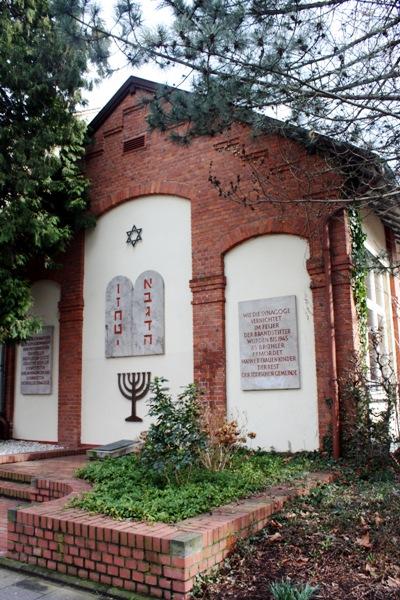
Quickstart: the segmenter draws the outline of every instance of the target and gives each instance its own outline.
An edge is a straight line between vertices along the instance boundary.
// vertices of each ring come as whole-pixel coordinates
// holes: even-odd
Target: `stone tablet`
[[[134,287],[133,317],[134,325],[134,356],[164,354],[165,327],[164,322],[164,282],[162,276],[156,271],[149,270],[142,273],[136,280]]]
[[[138,451],[141,445],[139,441],[129,440],[119,440],[119,441],[104,445],[104,446],[93,448],[87,451],[87,455],[90,460],[110,458],[114,458],[132,453]]]
[[[132,310],[133,302],[133,285],[129,278],[122,276],[116,276],[108,283],[106,291],[105,328],[105,355],[107,358],[116,357],[133,356],[133,314]]]
[[[21,394],[26,395],[47,395],[52,393],[52,380],[53,344],[54,326],[46,326],[42,328],[41,332],[33,336],[21,345],[22,349],[21,366]]]
[[[272,298],[240,302],[239,307],[240,360],[241,388],[245,390],[293,389],[300,388],[300,376],[298,346],[296,296],[285,296]]]

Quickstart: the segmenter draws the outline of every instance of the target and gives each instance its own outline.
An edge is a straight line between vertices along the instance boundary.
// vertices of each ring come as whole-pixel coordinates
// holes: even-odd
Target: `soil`
[[[306,584],[317,587],[311,600],[400,600],[400,481],[376,482],[349,481],[344,478],[334,484],[318,488],[307,497],[295,500],[281,514],[276,516],[262,532],[248,542],[239,542],[237,552],[227,559],[223,568],[203,582],[196,591],[196,597],[205,600],[274,600],[270,589],[271,583],[289,579],[296,588]],[[283,600],[302,600],[302,595],[282,596]]]

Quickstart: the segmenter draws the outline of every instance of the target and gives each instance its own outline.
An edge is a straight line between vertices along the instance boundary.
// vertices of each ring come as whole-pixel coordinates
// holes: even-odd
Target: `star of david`
[[[142,240],[141,233],[142,235],[142,228],[138,228],[134,225],[133,225],[131,230],[127,232],[127,243],[132,245],[132,247],[134,247],[138,241]]]

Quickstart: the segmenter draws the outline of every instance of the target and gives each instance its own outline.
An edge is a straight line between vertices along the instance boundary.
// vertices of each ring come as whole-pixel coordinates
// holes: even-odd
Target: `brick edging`
[[[69,448],[65,449],[45,450],[42,451],[22,453],[16,454],[0,455],[0,464],[7,464],[30,461],[40,460],[50,458],[57,458],[65,456],[70,456],[74,455],[85,454],[86,450],[82,448]]]
[[[165,600],[187,600],[197,575],[208,571],[222,562],[232,550],[237,540],[255,533],[265,526],[272,514],[280,510],[289,499],[306,493],[319,484],[332,481],[333,475],[325,473],[314,473],[302,480],[294,481],[289,484],[271,487],[261,494],[217,508],[210,513],[191,518],[173,525],[158,523],[151,524],[129,521],[117,521],[105,516],[89,514],[83,511],[66,507],[68,500],[87,484],[76,480],[62,483],[65,487],[72,485],[71,492],[68,496],[38,505],[9,511],[8,536],[8,558],[111,586]],[[41,489],[54,490],[54,481],[40,480]]]

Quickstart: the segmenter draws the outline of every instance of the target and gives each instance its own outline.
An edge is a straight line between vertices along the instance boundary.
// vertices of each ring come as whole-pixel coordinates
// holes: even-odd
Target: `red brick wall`
[[[59,304],[60,336],[59,359],[59,390],[58,413],[58,441],[67,445],[76,446],[80,444],[81,413],[82,343],[83,303],[84,235],[79,234],[61,259],[63,263],[63,269],[48,271],[35,271],[32,275],[32,280],[48,279],[58,282],[61,287],[61,298]],[[5,416],[12,427],[10,433],[12,438],[12,430],[15,371],[15,351],[14,347],[7,348],[6,405]]]
[[[326,162],[315,155],[308,155],[302,146],[274,134],[252,139],[246,126],[236,125],[226,135],[194,140],[187,148],[172,143],[161,132],[148,132],[143,122],[145,114],[142,109],[134,110],[140,99],[139,95],[128,95],[97,132],[88,161],[87,172],[92,182],[92,208],[98,216],[124,202],[149,194],[172,194],[190,199],[192,206],[192,233],[193,277],[190,283],[193,296],[194,356],[194,378],[206,392],[206,398],[220,414],[224,414],[226,403],[225,369],[225,293],[224,254],[236,245],[250,238],[271,233],[287,233],[307,238],[310,246],[309,272],[313,291],[318,389],[320,440],[328,433],[332,414],[325,401],[330,395],[329,350],[327,344],[327,321],[324,268],[322,249],[322,233],[326,218],[338,208],[334,205],[324,206],[318,203],[300,204],[284,204],[295,199],[334,198],[337,193],[337,178],[326,170]],[[220,197],[209,181],[210,168],[226,187],[240,174],[242,191],[251,195],[251,169],[237,155],[242,143],[253,157],[261,157],[256,168],[269,174],[265,190],[271,200],[247,207]],[[334,245],[342,249],[343,256],[334,267],[335,272],[349,267],[348,247],[342,243],[346,235],[346,223],[340,218],[333,229]],[[140,150],[123,154],[122,140],[146,132],[146,146]],[[340,304],[344,295],[351,310],[351,289],[349,279],[341,283],[335,299]],[[351,331],[346,347],[355,341]],[[347,335],[346,328],[339,325],[339,333]]]
[[[330,394],[329,350],[327,340],[327,315],[322,241],[325,220],[338,209],[334,203],[326,205],[311,201],[317,198],[336,198],[338,180],[318,155],[308,155],[302,145],[274,134],[252,138],[247,127],[237,124],[226,135],[196,139],[187,147],[174,144],[162,132],[147,132],[145,121],[145,109],[140,106],[141,93],[127,95],[97,132],[88,153],[87,173],[91,181],[92,210],[98,216],[124,202],[150,194],[176,195],[190,200],[192,207],[192,236],[193,276],[190,284],[193,294],[194,358],[194,377],[206,391],[207,398],[220,413],[224,413],[226,401],[225,378],[225,297],[224,254],[236,245],[250,238],[271,233],[287,233],[307,238],[310,248],[308,267],[313,291],[320,433],[321,441],[329,429],[330,413],[325,400]],[[62,289],[60,308],[60,380],[59,441],[79,443],[81,395],[83,288],[83,244],[80,236],[64,262],[65,266],[60,278]],[[332,226],[334,265],[334,299],[339,318],[337,323],[338,347],[338,366],[342,369],[356,341],[353,319],[354,315],[349,277],[349,248],[346,222],[343,216],[338,216]],[[267,200],[248,207],[220,197],[209,181],[210,168],[226,187],[240,175],[242,192],[252,197],[252,174],[249,163],[238,158],[242,142],[257,162],[259,171],[269,175],[264,181]],[[144,149],[123,153],[123,141],[145,132],[146,142]],[[309,200],[308,205],[287,203],[300,198]]]

